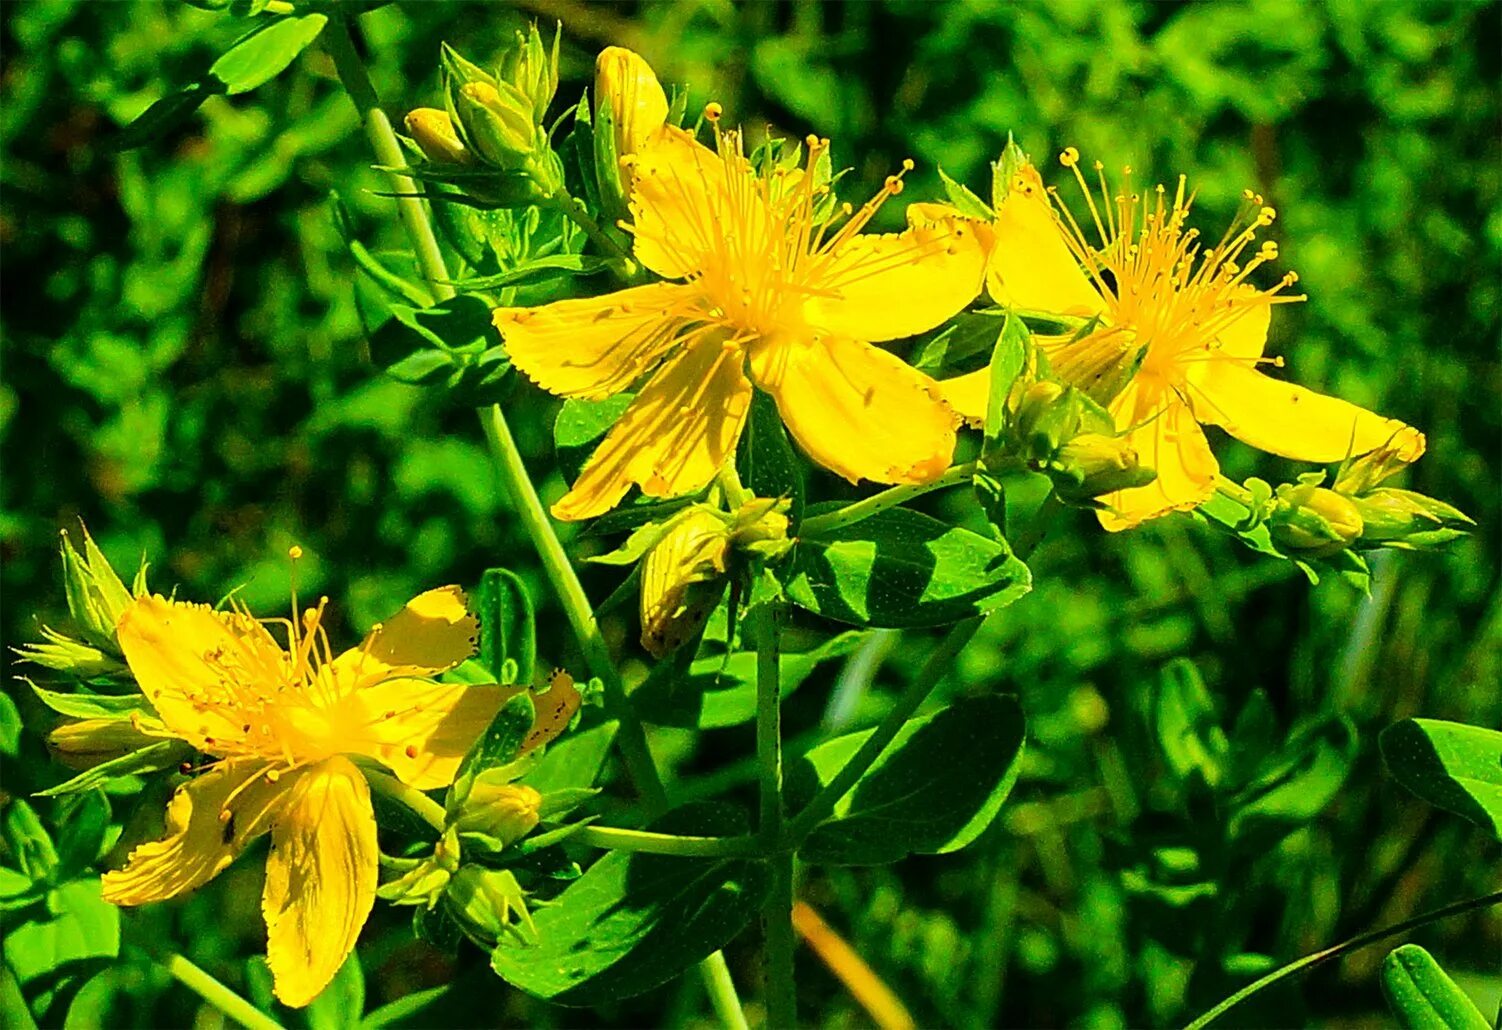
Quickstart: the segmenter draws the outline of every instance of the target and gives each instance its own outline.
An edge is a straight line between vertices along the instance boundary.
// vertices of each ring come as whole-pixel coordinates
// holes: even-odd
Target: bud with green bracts
[[[1140,464],[1137,452],[1124,438],[1096,433],[1083,433],[1071,440],[1058,450],[1046,469],[1061,500],[1077,504],[1087,504],[1094,498],[1117,491],[1146,485],[1156,478],[1155,471]]]
[[[60,551],[66,599],[71,623],[65,632],[43,626],[41,631],[46,643],[21,645],[17,650],[24,660],[86,679],[123,671],[124,666],[115,631],[118,620],[135,597],[146,592],[145,564],[139,569],[132,587],[128,590],[84,527],[80,524],[83,546],[81,553],[65,530],[61,535]]]
[[[452,877],[444,897],[446,908],[468,935],[477,942],[493,948],[506,933],[524,939],[523,925],[530,931],[534,929],[526,904],[526,893],[511,871],[470,864],[462,866]]]
[[[433,108],[418,108],[406,115],[405,124],[408,134],[422,151],[424,156],[429,162],[438,165],[466,166],[472,164],[473,158],[458,136],[452,119],[446,111]]]
[[[1329,489],[1307,482],[1278,486],[1277,497],[1267,522],[1273,541],[1283,550],[1313,557],[1327,556],[1345,549],[1363,537],[1364,523],[1361,513],[1352,499]]]
[[[1467,516],[1448,504],[1412,491],[1393,488],[1377,488],[1351,499],[1364,524],[1361,544],[1415,550],[1439,547],[1466,534],[1476,523]]]
[[[435,845],[432,854],[422,859],[382,859],[383,868],[394,868],[402,874],[377,888],[377,896],[395,905],[408,906],[422,906],[431,909],[440,901],[460,863],[460,847],[456,831],[450,827]]]
[[[488,850],[499,851],[530,833],[539,823],[542,796],[530,786],[506,782],[516,774],[511,770],[503,767],[483,771],[476,779],[452,823],[452,828],[465,838],[476,837]]]
[[[501,56],[499,67],[499,80],[510,85],[521,95],[530,101],[532,121],[539,125],[543,123],[558,86],[558,66],[561,26],[556,30],[551,49],[546,48],[535,23],[530,26],[527,36],[516,32],[514,45]]]

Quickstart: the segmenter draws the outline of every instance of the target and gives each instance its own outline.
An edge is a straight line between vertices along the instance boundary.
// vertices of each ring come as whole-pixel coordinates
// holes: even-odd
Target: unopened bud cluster
[[[1060,499],[1073,504],[1096,506],[1095,498],[1112,492],[1145,485],[1155,478],[1153,470],[1142,465],[1135,450],[1123,436],[1119,435],[1109,414],[1075,388],[1047,380],[1038,380],[1014,390],[1012,426],[1015,449],[1028,467],[1049,476]]]
[[[70,619],[64,630],[41,627],[44,643],[23,645],[17,649],[23,659],[82,679],[122,672],[126,669],[116,638],[116,623],[134,597],[145,592],[145,565],[138,570],[133,588],[128,590],[84,527],[80,527],[83,546],[81,553],[66,531],[62,533],[60,546],[65,592]]]

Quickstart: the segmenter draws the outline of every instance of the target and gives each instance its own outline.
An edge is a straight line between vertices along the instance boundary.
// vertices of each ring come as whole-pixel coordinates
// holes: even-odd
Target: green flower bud
[[[539,822],[542,797],[536,790],[528,786],[506,782],[505,778],[515,775],[513,771],[503,767],[486,770],[477,777],[453,823],[453,829],[459,833],[481,835],[496,850],[501,850],[530,833]]]
[[[724,590],[730,547],[729,527],[720,513],[704,507],[686,511],[648,552],[642,563],[640,606],[642,647],[659,659],[693,637],[703,626]]]
[[[534,22],[526,36],[518,32],[515,36],[515,45],[500,57],[500,80],[510,85],[530,102],[532,122],[541,125],[558,87],[558,65],[561,25],[557,31],[550,51],[546,48]]]
[[[790,524],[786,513],[790,503],[784,499],[756,498],[745,503],[733,514],[729,531],[731,544],[735,549],[749,552],[767,558],[778,557],[792,547],[792,541],[787,537]]]
[[[1157,478],[1155,471],[1141,465],[1136,451],[1125,438],[1085,432],[1061,446],[1046,469],[1062,500],[1078,503],[1115,491],[1143,486]]]
[[[1072,391],[1055,382],[1043,380],[1031,384],[1023,390],[1016,409],[1016,428],[1025,453],[1036,460],[1048,460],[1066,443],[1078,433],[1080,421],[1080,412],[1077,398]]]
[[[1364,523],[1363,543],[1407,549],[1420,549],[1439,546],[1466,534],[1476,523],[1463,513],[1448,504],[1412,491],[1393,488],[1376,488],[1352,499]]]
[[[401,876],[377,887],[377,896],[395,905],[406,906],[422,906],[431,909],[442,899],[455,873],[459,869],[460,851],[457,835],[451,828],[440,839],[429,857],[416,860],[383,860],[383,865],[390,861],[404,869]]]
[[[1388,443],[1350,462],[1341,473],[1334,485],[1334,489],[1341,493],[1353,496],[1364,494],[1386,479],[1407,467],[1424,453],[1426,442],[1424,434],[1406,425],[1396,433]]]
[[[474,160],[458,136],[449,114],[445,111],[433,108],[418,108],[406,115],[405,124],[408,133],[417,144],[429,162],[442,165],[469,165]]]
[[[65,530],[61,534],[61,553],[67,602],[74,623],[85,640],[100,646],[115,649],[115,627],[133,597],[93,541],[86,528],[80,525],[85,550],[81,555]]]
[[[446,905],[455,919],[473,939],[489,948],[494,948],[504,934],[510,934],[522,939],[521,925],[535,932],[526,904],[526,894],[510,870],[497,870],[475,865],[465,865],[454,874],[443,897]]]
[[[1362,537],[1364,525],[1362,515],[1350,498],[1329,489],[1308,484],[1280,486],[1277,491],[1278,501],[1267,523],[1274,542],[1286,550],[1317,557],[1333,554],[1345,549]]]
[[[503,169],[522,171],[535,152],[540,138],[540,130],[532,116],[530,100],[509,84],[503,82],[495,86],[482,82],[469,82],[460,87],[457,100],[458,114],[464,125],[468,138],[482,159]]]

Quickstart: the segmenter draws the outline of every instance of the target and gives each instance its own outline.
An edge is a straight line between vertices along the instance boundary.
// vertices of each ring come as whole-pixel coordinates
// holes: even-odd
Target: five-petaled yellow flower
[[[1304,299],[1282,292],[1297,280],[1291,272],[1269,289],[1256,289],[1247,278],[1258,266],[1277,257],[1277,245],[1267,240],[1242,262],[1259,229],[1273,222],[1274,211],[1248,191],[1244,212],[1215,246],[1206,246],[1185,222],[1191,205],[1182,176],[1171,199],[1162,186],[1144,197],[1127,186],[1113,196],[1100,175],[1101,204],[1097,205],[1078,168],[1078,153],[1069,147],[1061,158],[1083,187],[1099,245],[1092,245],[1078,223],[1044,188],[1036,169],[1025,163],[1016,173],[995,220],[997,242],[988,276],[989,291],[999,304],[1095,319],[1082,335],[1038,338],[1058,377],[1102,398],[1144,463],[1158,472],[1154,483],[1108,495],[1099,519],[1108,530],[1123,529],[1168,512],[1196,507],[1211,495],[1218,467],[1200,424],[1213,424],[1258,449],[1300,460],[1331,463],[1393,443],[1408,462],[1422,455],[1425,438],[1413,429],[1347,402],[1263,375],[1256,366],[1282,363],[1263,356],[1273,305]],[[985,370],[945,382],[945,397],[969,419],[984,418],[988,374]]]
[[[278,998],[290,1006],[305,1006],[324,988],[348,956],[373,904],[378,876],[376,829],[367,782],[351,756],[378,761],[414,788],[433,789],[450,783],[464,754],[516,688],[439,684],[430,678],[462,662],[473,651],[478,626],[457,586],[419,594],[397,615],[372,629],[361,646],[335,657],[320,623],[326,601],[285,623],[290,645],[284,649],[262,623],[240,608],[229,612],[145,595],[128,606],[117,625],[120,647],[156,718],[135,720],[139,732],[183,740],[208,757],[168,803],[165,837],[134,848],[124,868],[103,875],[103,897],[116,904],[135,905],[171,898],[208,882],[252,841],[268,831],[272,837],[262,904],[268,931],[267,954]],[[567,723],[548,719],[550,733]]]
[[[653,498],[682,495],[704,488],[734,451],[756,386],[770,393],[794,438],[813,460],[853,482],[912,483],[931,481],[950,465],[956,420],[932,380],[873,343],[925,332],[959,311],[980,292],[989,245],[989,227],[957,217],[915,221],[900,235],[860,234],[881,203],[902,190],[901,176],[891,176],[876,197],[841,220],[821,220],[822,187],[815,173],[829,142],[809,137],[806,166],[760,174],[744,154],[739,132],[716,132],[718,150],[711,150],[680,129],[666,125],[652,134],[628,163],[635,256],[645,267],[670,281],[634,287],[604,296],[494,312],[513,363],[545,389],[567,397],[602,398],[629,389],[646,376],[637,396],[552,512],[566,521],[598,516],[618,503],[633,483]]]

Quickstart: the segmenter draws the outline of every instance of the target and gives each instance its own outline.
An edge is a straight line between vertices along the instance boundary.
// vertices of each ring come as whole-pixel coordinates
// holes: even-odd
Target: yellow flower
[[[608,109],[611,115],[616,153],[620,158],[636,153],[653,133],[664,125],[669,113],[668,100],[652,68],[641,56],[626,48],[611,46],[597,55],[595,87],[597,109]]]
[[[647,376],[635,399],[552,513],[570,521],[609,511],[635,483],[650,497],[695,493],[709,482],[736,447],[755,385],[771,394],[794,437],[812,459],[853,482],[912,483],[930,481],[948,467],[954,442],[954,419],[932,380],[871,342],[901,338],[929,329],[956,313],[979,292],[989,243],[988,228],[956,217],[919,221],[898,235],[860,235],[882,202],[902,190],[901,176],[891,176],[876,197],[856,211],[845,205],[843,224],[822,222],[816,169],[829,143],[810,137],[807,166],[758,175],[743,152],[738,132],[717,133],[718,153],[701,145],[685,131],[665,125],[630,160],[635,255],[648,269],[671,281],[634,287],[601,297],[561,301],[543,307],[498,309],[494,315],[513,363],[545,389],[568,397],[601,398],[626,390]]]
[[[164,838],[133,849],[125,866],[102,877],[104,899],[125,906],[164,900],[200,886],[225,868],[252,840],[269,831],[272,838],[262,905],[268,928],[268,957],[278,999],[291,1006],[305,1006],[325,987],[349,954],[374,901],[378,869],[376,827],[366,780],[351,758],[375,759],[418,790],[449,784],[464,754],[516,688],[438,684],[430,679],[472,654],[478,626],[457,586],[423,592],[392,618],[374,627],[361,646],[335,657],[320,622],[326,602],[282,623],[289,638],[286,649],[244,609],[225,612],[155,596],[138,597],[124,612],[117,627],[121,649],[156,718],[134,721],[144,734],[180,739],[211,758],[171,797]]]
[[[1271,240],[1250,251],[1258,230],[1272,223],[1276,212],[1248,191],[1243,211],[1219,242],[1209,247],[1185,223],[1192,203],[1182,176],[1171,199],[1162,186],[1144,195],[1127,184],[1113,195],[1100,173],[1101,204],[1097,204],[1078,168],[1078,152],[1069,147],[1061,158],[1084,190],[1098,246],[1045,187],[1030,164],[1020,166],[995,216],[996,246],[988,273],[989,292],[999,304],[1092,319],[1083,335],[1037,338],[1058,377],[1104,401],[1145,465],[1157,471],[1155,482],[1108,495],[1099,519],[1108,530],[1124,529],[1170,511],[1194,508],[1211,496],[1218,467],[1200,424],[1216,425],[1254,447],[1289,458],[1330,463],[1398,441],[1404,445],[1403,461],[1414,461],[1424,450],[1424,438],[1397,420],[1383,418],[1352,404],[1261,374],[1258,365],[1282,363],[1263,356],[1273,305],[1305,299],[1283,293],[1298,278],[1291,272],[1268,290],[1251,286],[1247,276],[1278,253]],[[945,382],[945,397],[969,419],[984,418],[988,379],[985,370]]]

